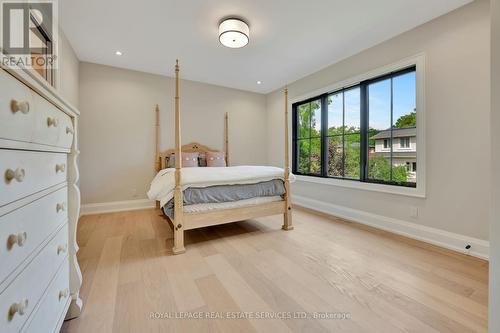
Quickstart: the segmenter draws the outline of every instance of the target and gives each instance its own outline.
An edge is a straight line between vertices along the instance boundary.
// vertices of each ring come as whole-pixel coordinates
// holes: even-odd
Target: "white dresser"
[[[58,332],[64,319],[78,316],[83,306],[78,294],[81,284],[81,275],[76,258],[78,248],[76,242],[76,229],[80,206],[80,194],[77,185],[78,180],[76,132],[79,112],[58,96],[57,92],[29,71],[0,68],[0,178],[0,269],[0,332]]]

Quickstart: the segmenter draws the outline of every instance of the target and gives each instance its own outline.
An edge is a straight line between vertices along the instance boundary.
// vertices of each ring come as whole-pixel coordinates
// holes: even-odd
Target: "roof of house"
[[[393,128],[392,132],[392,136],[393,138],[404,137],[413,137],[417,135],[416,127],[409,127],[407,128]],[[387,130],[381,131],[375,135],[370,138],[371,139],[382,139],[391,138],[391,130],[389,129]]]

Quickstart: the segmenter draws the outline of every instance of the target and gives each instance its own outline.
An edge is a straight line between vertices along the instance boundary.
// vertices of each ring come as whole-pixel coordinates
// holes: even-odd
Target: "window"
[[[321,118],[321,100],[314,100],[297,106],[296,113],[295,111],[297,122],[296,138],[297,136],[296,144],[299,148],[299,152],[297,158],[297,172],[303,174],[321,175],[321,139],[322,135],[321,130],[322,123]]]
[[[416,172],[416,162],[406,162],[406,165],[407,171],[412,172]]]
[[[43,27],[43,24],[38,23],[37,17],[30,13],[30,28],[29,32],[30,44],[33,48],[38,48],[45,51],[39,52],[32,51],[31,56],[33,60],[33,69],[45,79],[50,85],[54,86],[54,79],[53,66],[51,61],[49,61],[49,57],[53,56],[53,43],[51,38]]]
[[[416,142],[416,66],[361,82],[356,85],[344,88],[293,104],[293,170],[295,174],[320,177],[346,179],[367,182],[416,187],[416,148],[410,149],[410,142]],[[399,147],[393,145],[394,140],[399,140]]]
[[[327,96],[327,111],[328,125],[326,130],[327,160],[327,175],[333,177],[359,179],[360,175],[360,94],[359,87],[349,89],[340,91]]]
[[[400,148],[410,148],[410,138],[408,137],[402,137],[404,138],[400,138]]]

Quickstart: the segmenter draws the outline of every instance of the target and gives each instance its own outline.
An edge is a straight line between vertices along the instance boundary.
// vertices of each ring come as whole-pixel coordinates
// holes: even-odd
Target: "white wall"
[[[490,30],[489,3],[485,0],[479,0],[320,71],[297,81],[289,85],[290,99],[294,98],[423,52],[426,56],[426,117],[427,199],[421,199],[313,183],[299,182],[293,185],[293,194],[379,215],[486,240],[489,232],[489,190],[490,136],[489,121],[490,99]],[[267,95],[269,151],[268,160],[273,165],[281,165],[283,157],[282,93],[277,91]],[[410,211],[413,206],[418,208],[418,218],[410,218]]]
[[[490,231],[490,248],[489,313],[489,332],[500,332],[500,226],[500,172],[499,168],[500,164],[500,0],[491,0],[491,29],[492,33],[491,40],[492,50],[491,54],[492,74],[491,86],[492,92],[491,119],[492,165],[492,215]]]
[[[174,148],[173,106],[174,82],[172,78],[88,63],[81,63],[80,70],[80,161],[82,204],[97,203],[146,198],[146,193],[154,175],[155,137],[155,119],[154,106],[159,103],[161,111],[162,149]],[[266,138],[267,132],[265,102],[264,95],[183,80],[181,84],[181,111],[182,143],[196,141],[217,149],[223,149],[224,112],[229,112],[230,148],[230,159],[232,164],[265,164],[267,160]]]
[[[74,106],[78,108],[79,100],[79,91],[78,87],[79,81],[79,61],[70,43],[67,39],[62,30],[60,29],[59,33],[58,50],[58,66],[56,78],[56,88],[61,95],[70,103]]]

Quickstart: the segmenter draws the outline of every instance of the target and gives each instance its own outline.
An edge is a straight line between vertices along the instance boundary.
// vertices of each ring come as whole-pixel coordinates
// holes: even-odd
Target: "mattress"
[[[232,167],[203,167],[181,168],[181,186],[183,191],[189,188],[201,188],[219,185],[235,185],[254,184],[274,180],[283,180],[284,176],[284,170],[280,168],[267,166],[236,166]],[[162,169],[155,177],[152,182],[148,193],[148,197],[153,200],[159,200],[162,207],[173,198],[175,186],[175,169]],[[295,181],[295,176],[290,173],[289,178],[290,182]]]
[[[267,181],[251,184],[223,185],[212,186],[197,188],[199,187],[192,187],[188,188],[183,191],[183,203],[184,207],[196,206],[197,207],[230,207],[231,203],[240,202],[243,204],[248,200],[260,198],[276,197],[281,198],[285,193],[285,189],[283,181],[278,179]],[[163,207],[164,213],[171,218],[173,218],[174,212],[174,199],[170,199]]]

